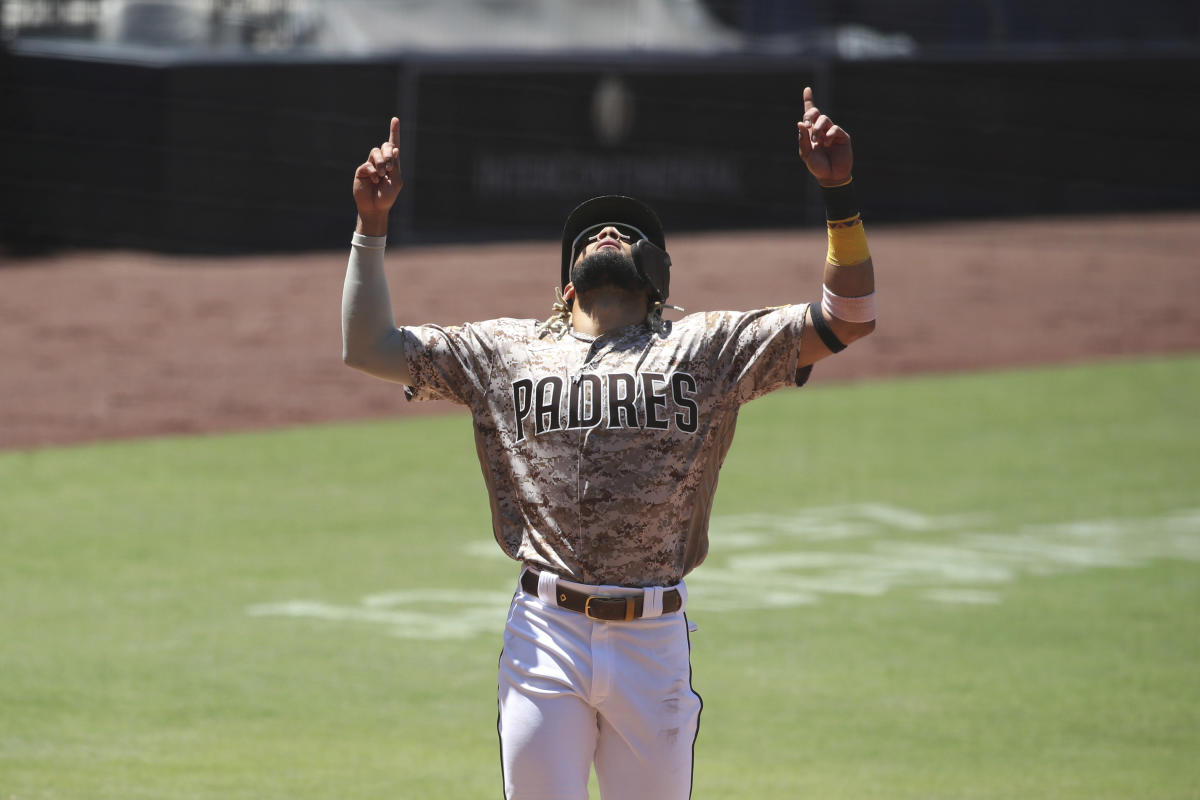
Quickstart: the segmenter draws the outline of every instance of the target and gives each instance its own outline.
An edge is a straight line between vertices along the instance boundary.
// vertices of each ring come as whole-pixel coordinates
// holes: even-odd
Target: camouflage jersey
[[[477,450],[490,499],[495,539],[510,557],[581,583],[640,587],[675,584],[705,559],[708,547],[707,529],[720,466],[730,446],[740,405],[774,389],[803,383],[810,370],[796,370],[806,304],[739,313],[715,312],[688,315],[658,333],[642,322],[594,338],[569,330],[559,337],[539,332],[536,320],[500,319],[448,328],[432,325],[401,328],[412,381],[406,392],[410,399],[447,399],[469,406],[473,415]]]

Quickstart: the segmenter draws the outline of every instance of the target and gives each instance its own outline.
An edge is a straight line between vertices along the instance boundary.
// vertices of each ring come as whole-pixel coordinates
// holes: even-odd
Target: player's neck
[[[572,310],[572,326],[578,332],[585,335],[598,336],[644,320],[647,312],[647,299],[644,291],[631,292],[613,287],[605,287],[590,291],[585,294],[576,297]]]

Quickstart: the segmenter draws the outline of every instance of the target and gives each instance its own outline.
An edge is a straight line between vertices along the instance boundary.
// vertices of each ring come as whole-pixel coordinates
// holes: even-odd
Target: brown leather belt
[[[585,615],[591,619],[606,621],[629,621],[643,617],[644,598],[642,594],[626,596],[592,595],[557,584],[555,590],[555,597],[558,607]],[[662,614],[673,613],[682,607],[682,597],[678,589],[670,589],[663,592],[663,603]],[[521,586],[524,591],[535,596],[538,596],[539,573],[531,568],[526,568],[521,577]]]

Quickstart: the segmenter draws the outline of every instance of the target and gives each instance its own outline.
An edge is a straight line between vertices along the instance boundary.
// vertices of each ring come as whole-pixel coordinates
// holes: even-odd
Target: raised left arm
[[[804,116],[797,124],[800,156],[821,187],[827,211],[828,250],[823,283],[823,297],[820,305],[811,305],[807,311],[798,366],[807,366],[840,350],[852,342],[870,334],[875,328],[875,309],[873,265],[853,193],[853,153],[849,134],[815,106],[811,87],[804,90]]]

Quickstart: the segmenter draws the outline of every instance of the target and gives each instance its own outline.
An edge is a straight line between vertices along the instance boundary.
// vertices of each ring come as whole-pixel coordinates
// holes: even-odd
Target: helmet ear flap
[[[649,283],[659,302],[665,302],[669,293],[669,276],[671,261],[667,252],[646,239],[640,239],[632,245],[632,256],[638,273]]]

